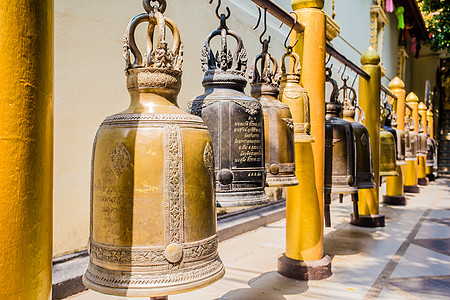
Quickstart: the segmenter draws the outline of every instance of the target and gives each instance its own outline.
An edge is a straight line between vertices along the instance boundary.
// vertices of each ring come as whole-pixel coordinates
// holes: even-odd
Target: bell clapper
[[[162,296],[150,297],[150,300],[168,300],[168,296],[166,295],[167,296]]]

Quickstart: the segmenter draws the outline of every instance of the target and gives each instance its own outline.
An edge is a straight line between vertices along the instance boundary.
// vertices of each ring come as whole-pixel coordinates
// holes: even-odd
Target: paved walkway
[[[282,277],[276,272],[277,256],[284,251],[285,220],[280,221],[220,243],[219,252],[226,268],[226,276],[212,285],[194,292],[170,296],[170,300],[201,299],[245,299],[266,300],[301,299],[450,299],[450,179],[442,178],[421,189],[421,194],[408,194],[408,203],[407,207],[382,206],[381,211],[386,217],[386,228],[362,228],[349,225],[349,214],[351,210],[351,203],[347,198],[343,205],[336,202],[332,203],[332,228],[326,229],[324,246],[325,252],[332,257],[333,275],[326,280],[303,282]],[[70,298],[78,300],[125,299],[121,297],[106,296],[92,291],[87,291]]]

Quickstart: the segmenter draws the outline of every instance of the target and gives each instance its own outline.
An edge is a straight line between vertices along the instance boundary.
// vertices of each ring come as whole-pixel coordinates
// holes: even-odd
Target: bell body
[[[351,123],[327,112],[325,119],[325,139],[326,143],[325,152],[325,194],[347,194],[357,193],[358,189],[356,186],[356,145],[354,133]],[[327,107],[331,105],[337,105],[339,104],[327,103]]]
[[[435,140],[429,137],[427,139],[427,154],[426,158],[427,174],[430,174],[434,172],[434,168],[436,157],[436,144]]]
[[[130,108],[121,113],[107,117],[100,126],[94,141],[92,160],[91,183],[91,216],[89,249],[90,263],[83,280],[87,287],[103,293],[125,296],[158,296],[184,292],[205,286],[221,278],[224,273],[223,265],[218,256],[214,187],[214,159],[211,139],[208,130],[201,118],[185,113],[175,106],[173,91],[178,92],[181,85],[181,71],[151,68],[129,69],[128,82],[131,100]],[[143,82],[156,79],[169,85],[163,89],[152,89],[140,88]]]
[[[350,122],[353,129],[354,134],[356,143],[356,187],[359,189],[369,189],[375,187],[373,168],[371,151],[369,135],[367,129],[364,125],[349,118],[343,118]]]
[[[398,174],[396,171],[397,167],[396,160],[397,157],[396,152],[396,142],[393,133],[382,128],[380,131],[380,176],[397,176]],[[395,134],[395,129],[394,132]]]
[[[396,141],[397,161],[397,165],[406,165],[405,159],[406,157],[406,136],[405,132],[396,128],[395,127],[396,137]]]
[[[206,85],[204,94],[196,98],[188,104],[187,109],[189,113],[200,116],[208,127],[211,135],[215,157],[216,199],[217,205],[221,207],[248,206],[265,204],[269,202],[268,196],[264,193],[265,181],[264,138],[264,122],[261,104],[255,99],[244,94],[243,89],[246,84],[236,84],[232,86],[218,83]],[[213,71],[207,71],[211,77],[215,76]]]
[[[297,185],[298,181],[295,175],[294,150],[294,126],[292,117],[288,106],[280,102],[274,95],[266,94],[261,95],[253,90],[262,90],[256,85],[252,85],[252,96],[259,100],[262,106],[264,123],[265,166],[266,170],[266,182],[269,187],[276,186],[281,187]]]

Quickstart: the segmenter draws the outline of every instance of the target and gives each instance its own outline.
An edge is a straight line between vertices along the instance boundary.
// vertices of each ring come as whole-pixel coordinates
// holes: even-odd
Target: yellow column
[[[371,146],[373,165],[375,188],[369,189],[363,189],[358,192],[359,198],[358,207],[360,216],[358,220],[352,219],[351,224],[366,227],[380,227],[384,226],[384,215],[379,214],[379,199],[380,167],[379,163],[380,151],[380,102],[381,76],[380,57],[376,51],[370,46],[363,54],[361,58],[362,69],[371,76],[369,80],[360,77],[359,82],[359,105],[365,113],[366,120],[362,123],[367,127],[369,133]]]
[[[421,101],[418,106],[419,121],[422,126],[423,131],[424,132],[420,133],[422,142],[421,148],[421,152],[418,156],[418,184],[424,186],[428,185],[428,179],[426,176],[426,155],[427,151],[426,147],[427,141],[426,143],[427,136],[426,131],[427,133],[427,109],[426,105]]]
[[[294,50],[299,56],[302,68],[302,83],[310,98],[310,112],[311,134],[315,140],[314,144],[306,143],[295,143],[296,174],[301,184],[288,189],[286,215],[287,213],[287,227],[292,228],[287,234],[286,255],[280,256],[278,263],[278,272],[287,277],[304,280],[310,279],[314,280],[328,278],[331,274],[331,259],[323,254],[323,211],[324,155],[325,127],[324,123],[325,108],[325,15],[323,10],[324,0],[292,0],[292,6],[298,16],[298,20],[306,26],[304,32],[298,35],[293,34],[292,39],[300,39]],[[314,169],[315,176],[311,174]],[[304,175],[309,173],[309,177]]]
[[[0,231],[0,299],[50,299],[51,294],[52,252],[52,191],[53,137],[53,101],[52,96],[53,66],[53,0],[1,0],[0,5],[0,157]]]
[[[407,164],[404,170],[404,191],[407,192],[417,193],[421,191],[418,186],[418,178],[417,174],[418,170],[418,162],[417,158],[407,158],[406,160]],[[406,103],[410,106],[412,111],[411,116],[414,123],[414,132],[418,134],[418,106],[419,100],[416,94],[410,91],[406,98]],[[418,140],[415,144],[417,145]]]
[[[403,176],[403,165],[397,161],[397,176],[386,176],[386,195],[383,196],[383,202],[388,204],[395,205],[406,205],[406,199],[404,195]],[[393,94],[397,96],[397,101],[393,98],[390,99],[397,116],[397,124],[396,129],[404,131],[405,119],[405,99],[406,95],[405,84],[399,77],[395,77],[389,84],[389,88]]]

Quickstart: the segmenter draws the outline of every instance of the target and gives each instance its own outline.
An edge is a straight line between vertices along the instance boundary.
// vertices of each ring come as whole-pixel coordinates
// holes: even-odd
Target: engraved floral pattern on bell
[[[111,167],[114,172],[118,177],[120,175],[129,167],[130,163],[130,154],[122,143],[119,143],[113,150],[110,155],[111,159]]]

